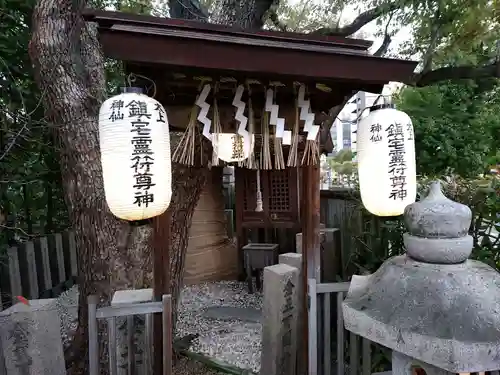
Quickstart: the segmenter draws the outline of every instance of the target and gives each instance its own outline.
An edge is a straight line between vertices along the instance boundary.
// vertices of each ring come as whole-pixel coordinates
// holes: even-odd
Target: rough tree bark
[[[85,6],[85,1],[59,0],[39,0],[34,11],[30,55],[35,68],[37,82],[42,93],[46,115],[54,125],[56,137],[60,143],[61,155],[61,170],[66,201],[72,225],[75,230],[78,253],[80,298],[79,303],[79,325],[70,351],[67,355],[67,362],[72,374],[85,374],[88,361],[86,348],[88,344],[87,321],[88,315],[86,297],[91,294],[99,295],[103,304],[109,303],[114,291],[119,289],[147,287],[151,285],[152,257],[150,244],[152,227],[132,227],[127,223],[116,219],[110,212],[105,202],[100,161],[98,133],[98,112],[105,95],[104,61],[98,41],[95,25],[85,24],[79,15]],[[188,168],[174,164],[173,179],[173,195],[170,210],[172,235],[170,243],[173,299],[177,301],[182,282],[188,235],[192,215],[207,178],[207,167]],[[101,373],[107,372],[105,348],[101,347]],[[211,149],[204,141],[199,152],[206,155],[204,160],[209,161]]]
[[[36,5],[33,17],[32,35],[29,50],[36,74],[36,79],[41,91],[46,114],[54,126],[61,151],[61,170],[65,197],[72,225],[75,231],[78,254],[80,302],[78,330],[68,357],[72,374],[85,373],[87,339],[87,295],[92,294],[100,295],[102,303],[108,303],[114,290],[149,285],[151,278],[151,253],[148,245],[151,228],[131,228],[128,223],[116,219],[110,212],[105,202],[99,151],[98,130],[98,111],[105,94],[105,83],[103,59],[97,39],[96,26],[85,24],[79,15],[85,5],[85,1],[61,0],[39,0]]]

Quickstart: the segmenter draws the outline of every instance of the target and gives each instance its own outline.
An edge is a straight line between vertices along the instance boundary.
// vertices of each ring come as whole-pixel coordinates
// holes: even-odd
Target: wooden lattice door
[[[255,212],[257,196],[257,171],[240,168],[236,168],[235,173],[236,203],[236,229],[239,249],[250,242],[271,243],[279,244],[280,253],[295,251],[295,235],[300,229],[300,225],[298,205],[297,168],[290,168],[283,170],[260,171],[260,181],[263,205],[263,212]],[[240,251],[239,267],[240,277],[244,277],[242,252]]]
[[[267,199],[268,219],[272,227],[292,227],[298,225],[298,207],[297,184],[297,174],[295,168],[289,168],[282,170],[275,170],[267,171],[267,177],[266,182],[267,186],[265,199]]]
[[[260,181],[263,204],[263,212],[255,212],[257,196],[257,171],[237,168],[236,171],[236,181],[237,211],[239,212],[241,223],[243,227],[260,227],[264,228],[281,227],[289,228],[298,225],[297,169],[293,168],[289,168],[282,170],[266,170],[260,171]]]

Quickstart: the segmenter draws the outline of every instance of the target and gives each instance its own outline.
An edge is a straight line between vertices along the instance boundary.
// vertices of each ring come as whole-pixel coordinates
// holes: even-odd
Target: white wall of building
[[[359,92],[351,98],[340,113],[334,122],[331,129],[331,135],[335,148],[335,152],[345,148],[350,148],[354,153],[356,150],[356,133],[359,120],[367,115],[369,111],[364,111],[365,108],[373,106],[380,94],[377,94],[365,92]],[[385,97],[385,100],[391,99],[391,93],[398,89],[399,85],[394,83],[385,86],[382,93],[383,97],[379,99],[378,103],[382,103]],[[346,134],[344,127],[346,123],[350,123],[350,134]]]

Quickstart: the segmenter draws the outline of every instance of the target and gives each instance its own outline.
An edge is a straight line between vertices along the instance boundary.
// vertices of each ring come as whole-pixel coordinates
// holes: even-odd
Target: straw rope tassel
[[[249,156],[244,162],[243,160],[242,166],[251,169],[258,169],[258,164],[256,160],[255,151],[255,140],[254,136],[255,132],[255,116],[252,103],[250,86],[247,82],[248,102],[248,130],[249,134],[252,144]]]
[[[298,164],[298,154],[299,132],[300,125],[299,110],[298,101],[296,98],[295,103],[295,121],[293,129],[292,142],[289,153],[287,164],[288,167],[296,167]]]
[[[213,120],[212,125],[213,123],[212,138],[213,151],[212,158],[212,166],[219,166],[220,160],[218,157],[219,135],[222,131],[222,128],[220,120],[220,116],[217,99],[214,94],[213,107]]]
[[[263,140],[262,138],[261,155],[261,169],[266,170],[272,169],[272,164],[270,152],[269,117],[269,113],[263,110],[263,114],[261,122],[262,132]]]
[[[191,166],[194,165],[194,157],[197,128],[197,117],[198,107],[194,104],[190,113],[188,126],[175,150],[172,160],[175,162]]]
[[[172,161],[190,166],[194,165],[194,161],[196,144],[197,131],[198,119],[197,119],[199,108],[197,104],[198,99],[200,94],[198,95],[193,105],[190,113],[188,125],[182,137],[173,154]],[[204,84],[205,83],[201,82],[198,88],[198,92],[200,93]],[[201,151],[204,149],[201,147]]]
[[[319,162],[319,148],[318,141],[319,135],[318,133],[315,140],[307,140],[303,156],[301,163],[303,165],[317,165]]]

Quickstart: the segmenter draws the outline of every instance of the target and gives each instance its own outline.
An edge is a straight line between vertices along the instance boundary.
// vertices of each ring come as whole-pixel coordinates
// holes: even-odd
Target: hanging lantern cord
[[[157,91],[156,84],[152,79],[142,75],[135,73],[130,73],[127,77],[127,82],[130,88],[137,80],[137,78],[141,78],[151,83],[151,87],[147,89],[149,90],[152,86],[153,90],[153,93],[151,97],[155,98],[156,96]]]

